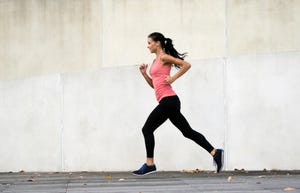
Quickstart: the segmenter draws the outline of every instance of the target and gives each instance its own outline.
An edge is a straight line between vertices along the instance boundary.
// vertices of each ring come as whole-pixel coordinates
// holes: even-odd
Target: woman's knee
[[[184,130],[182,130],[182,133],[184,137],[188,138],[192,138],[193,134],[191,131],[193,130],[187,129]]]
[[[144,136],[152,135],[153,133],[151,128],[143,126],[145,127],[142,128],[142,132]]]

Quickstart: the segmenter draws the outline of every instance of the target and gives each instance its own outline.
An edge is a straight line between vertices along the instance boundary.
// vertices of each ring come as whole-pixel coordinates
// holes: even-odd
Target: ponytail
[[[152,33],[147,37],[152,38],[153,41],[160,41],[162,49],[166,52],[165,53],[170,55],[176,58],[178,58],[182,60],[184,60],[184,57],[186,57],[187,53],[182,53],[182,54],[177,51],[174,47],[172,39],[168,38],[165,38],[162,34],[158,32],[153,32],[155,33]],[[180,68],[180,66],[176,65],[175,66],[176,68]]]
[[[173,56],[173,57],[178,58],[182,60],[184,60],[184,57],[188,54],[186,53],[182,53],[182,54],[177,51],[174,47],[172,39],[168,38],[165,38],[165,46],[164,48],[166,53]]]

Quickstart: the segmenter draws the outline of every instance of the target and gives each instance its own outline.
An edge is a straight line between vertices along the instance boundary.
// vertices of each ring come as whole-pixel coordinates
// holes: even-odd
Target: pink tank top
[[[171,67],[170,65],[165,65],[167,66],[162,65],[160,61],[160,58],[158,58],[152,65],[150,69],[150,74],[152,78],[153,85],[157,101],[159,102],[162,98],[169,96],[173,96],[177,94],[173,91],[173,90],[170,84],[168,84],[165,80],[166,76],[170,75]]]

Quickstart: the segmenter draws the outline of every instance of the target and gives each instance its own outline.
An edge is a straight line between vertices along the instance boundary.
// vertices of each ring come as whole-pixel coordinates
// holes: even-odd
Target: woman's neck
[[[166,53],[161,49],[159,50],[157,50],[156,54],[156,58],[159,58],[164,54]]]

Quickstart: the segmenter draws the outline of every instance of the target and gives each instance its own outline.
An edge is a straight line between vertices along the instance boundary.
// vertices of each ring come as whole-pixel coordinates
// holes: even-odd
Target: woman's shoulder
[[[175,59],[174,57],[168,54],[163,54],[160,58],[163,64],[168,65],[170,65],[174,63]]]
[[[162,54],[160,58],[162,60],[168,60],[173,58],[174,57],[168,54]]]
[[[160,57],[163,62],[168,63],[174,61],[175,58],[172,56],[168,54],[164,54]]]

